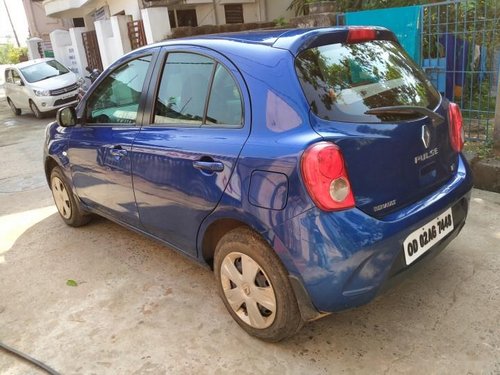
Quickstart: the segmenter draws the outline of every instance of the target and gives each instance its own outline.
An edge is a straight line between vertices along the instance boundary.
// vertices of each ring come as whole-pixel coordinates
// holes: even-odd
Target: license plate
[[[421,256],[454,229],[452,212],[451,208],[446,211],[420,228],[411,233],[405,240],[403,244],[406,264],[409,265]]]

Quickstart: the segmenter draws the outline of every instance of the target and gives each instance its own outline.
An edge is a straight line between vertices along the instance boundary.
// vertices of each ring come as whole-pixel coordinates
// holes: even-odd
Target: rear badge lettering
[[[381,211],[379,210],[385,209],[392,206],[396,205],[396,200],[392,200],[390,201],[373,207],[374,212]]]
[[[414,163],[417,164],[426,160],[437,155],[438,155],[439,151],[437,147],[433,149],[432,149],[425,153],[420,155],[417,155],[414,159]]]

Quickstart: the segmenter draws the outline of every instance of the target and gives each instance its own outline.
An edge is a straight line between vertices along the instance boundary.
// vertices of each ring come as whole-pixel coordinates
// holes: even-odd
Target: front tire
[[[30,104],[30,108],[37,119],[43,119],[44,115],[38,108],[36,105],[33,101],[30,101],[29,106]]]
[[[265,341],[277,342],[293,335],[302,327],[303,323],[294,293],[290,284],[286,270],[272,248],[259,236],[248,228],[241,227],[227,233],[219,242],[216,248],[214,263],[214,270],[218,289],[225,306],[235,321],[249,334]]]
[[[73,227],[78,227],[87,224],[90,220],[90,216],[82,210],[77,200],[67,182],[60,168],[56,167],[51,171],[50,184],[55,204],[61,217],[66,224]]]
[[[21,109],[17,108],[13,102],[12,102],[10,98],[7,98],[7,101],[14,115],[18,116],[21,115]]]

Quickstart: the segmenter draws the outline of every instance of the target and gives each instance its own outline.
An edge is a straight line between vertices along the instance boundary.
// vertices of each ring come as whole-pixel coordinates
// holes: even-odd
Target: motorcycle
[[[97,69],[92,69],[89,67],[84,68],[86,69],[89,74],[89,75],[84,77],[89,80],[90,80],[91,84],[98,78],[101,72]],[[82,99],[88,89],[87,83],[86,83],[84,79],[83,81],[79,88],[77,96],[79,102]]]

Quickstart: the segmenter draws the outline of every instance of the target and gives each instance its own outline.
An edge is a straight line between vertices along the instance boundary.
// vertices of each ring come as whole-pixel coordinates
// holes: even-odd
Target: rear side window
[[[322,46],[305,50],[298,55],[295,63],[298,76],[306,97],[313,112],[323,119],[350,122],[363,122],[374,123],[388,121],[397,121],[421,117],[417,114],[385,114],[371,115],[364,113],[368,110],[379,107],[400,106],[420,106],[433,110],[439,103],[441,97],[423,73],[396,42],[383,40],[375,40],[363,43],[345,44],[341,43]]]
[[[242,100],[240,92],[233,78],[227,70],[222,65],[218,65],[215,72],[209,102],[206,120],[207,126],[214,125],[235,125],[237,126],[242,124]]]
[[[233,77],[225,67],[216,61],[208,57],[191,53],[178,52],[169,54],[165,64],[155,105],[154,124],[181,127],[241,127],[243,122],[242,96],[239,89]]]
[[[210,83],[213,71],[216,62],[204,56],[187,53],[172,53],[168,55],[161,82],[157,99],[154,122],[158,124],[181,123],[193,125],[201,125],[203,121],[204,111]]]

